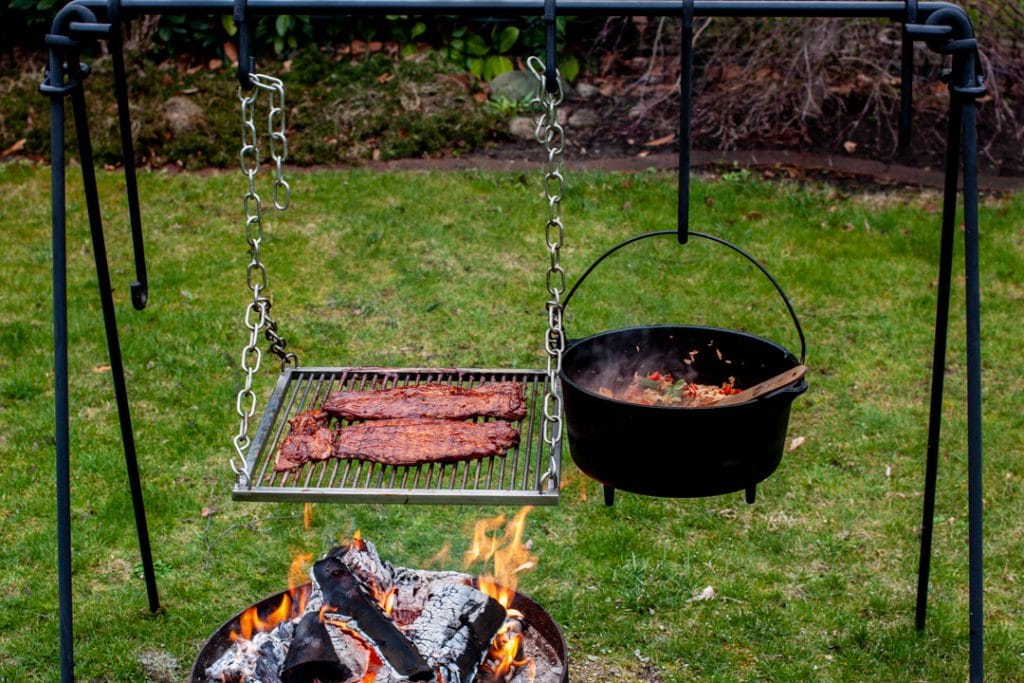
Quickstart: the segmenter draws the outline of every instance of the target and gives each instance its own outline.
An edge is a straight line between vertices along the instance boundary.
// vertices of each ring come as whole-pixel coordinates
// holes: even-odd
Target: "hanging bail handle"
[[[247,0],[234,0],[233,18],[238,30],[238,76],[239,84],[243,91],[253,90],[252,76],[255,72],[255,58],[251,56],[250,40],[251,30],[251,23],[247,15]]]
[[[545,0],[544,11],[545,33],[545,86],[548,92],[553,95],[559,93],[559,85],[557,69],[557,43],[556,0]]]
[[[678,200],[677,229],[677,239],[679,244],[686,244],[689,236],[690,172],[691,156],[692,78],[692,56],[694,0],[682,0],[682,11],[680,93]]]

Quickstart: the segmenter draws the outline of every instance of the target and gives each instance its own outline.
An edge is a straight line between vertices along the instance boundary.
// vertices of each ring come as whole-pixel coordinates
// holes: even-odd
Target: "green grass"
[[[939,198],[929,193],[844,191],[824,186],[764,183],[738,171],[694,184],[695,227],[732,240],[762,260],[789,292],[807,335],[810,391],[794,403],[789,435],[807,439],[758,490],[758,503],[748,507],[740,493],[705,499],[656,499],[621,493],[612,509],[601,504],[600,488],[563,459],[565,487],[559,506],[531,511],[526,525],[540,564],[520,585],[555,617],[569,642],[573,681],[962,681],[967,667],[966,451],[962,244],[957,251],[928,627],[918,634],[913,623],[938,246]],[[471,523],[497,508],[317,505],[311,529],[302,528],[302,505],[232,503],[229,456],[246,297],[241,174],[177,175],[144,172],[140,177],[151,284],[151,306],[140,314],[127,301],[133,272],[121,175],[101,172],[100,189],[163,613],[147,614],[80,185],[72,168],[68,224],[76,674],[83,681],[161,680],[140,659],[166,652],[180,664],[170,679],[183,679],[206,636],[240,608],[284,587],[289,558],[294,551],[320,552],[358,528],[393,562],[417,567],[450,543],[452,569],[467,546]],[[540,174],[317,172],[294,173],[292,210],[268,217],[264,255],[281,330],[306,364],[542,367],[546,266]],[[0,539],[5,551],[0,580],[0,681],[55,680],[58,664],[48,170],[39,165],[0,164],[4,263],[0,331]],[[1024,297],[1024,196],[985,200],[982,209],[986,670],[990,681],[1024,681],[1024,618],[1021,589],[1024,390],[1019,325]],[[754,332],[796,349],[796,332],[775,292],[748,263],[721,247],[698,239],[681,249],[671,238],[638,242],[604,263],[585,284],[566,315],[570,337],[641,322],[708,324]],[[581,174],[568,169],[564,262],[572,281],[603,250],[637,232],[672,227],[675,177],[661,174]],[[261,402],[269,394],[276,374],[271,366],[258,379]],[[691,600],[712,585],[715,600]]]

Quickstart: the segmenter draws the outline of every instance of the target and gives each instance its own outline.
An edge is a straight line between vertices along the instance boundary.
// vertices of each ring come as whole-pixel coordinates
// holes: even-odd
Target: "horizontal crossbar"
[[[544,0],[247,0],[246,9],[248,15],[303,15],[404,14],[475,15],[486,16],[521,15],[544,15]],[[847,0],[694,0],[694,16],[851,17],[873,17],[900,20],[906,16],[906,3],[901,1]],[[681,0],[558,0],[557,11],[563,15],[673,15],[682,13]],[[121,11],[126,14],[173,14],[188,13],[233,14],[234,0],[120,0]],[[923,21],[930,14],[942,8],[960,9],[955,5],[944,2],[923,2],[918,5],[918,20]],[[105,11],[108,0],[76,0],[80,4],[97,11]]]

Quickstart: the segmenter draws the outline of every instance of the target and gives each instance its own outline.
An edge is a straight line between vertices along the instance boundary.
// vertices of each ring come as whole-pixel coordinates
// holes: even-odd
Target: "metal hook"
[[[247,16],[247,0],[234,0],[234,7],[233,16],[238,32],[238,78],[240,87],[246,92],[253,89],[252,75],[255,71],[255,59],[251,55],[250,45],[251,23]]]
[[[556,55],[557,49],[556,0],[545,0],[544,12],[545,30],[545,82],[547,91],[551,94],[556,94],[559,90],[559,84]]]
[[[111,26],[109,40],[114,76],[115,95],[117,106],[125,185],[133,247],[136,278],[130,285],[132,305],[137,310],[142,310],[148,305],[148,281],[137,180],[134,148],[131,131],[131,124],[120,23],[121,0],[107,0],[107,19]]]

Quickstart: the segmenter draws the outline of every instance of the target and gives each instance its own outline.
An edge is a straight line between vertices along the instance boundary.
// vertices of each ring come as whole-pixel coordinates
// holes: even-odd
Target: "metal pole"
[[[150,612],[159,611],[159,601],[139,473],[134,437],[118,332],[105,244],[88,122],[83,90],[77,86],[71,94],[87,210],[92,239],[99,291],[104,320],[112,377],[119,417],[121,435],[149,604]]]
[[[74,671],[72,601],[70,481],[69,450],[69,407],[67,307],[66,227],[64,120],[64,93],[51,93],[51,195],[52,229],[55,423],[56,467],[56,518],[60,656],[61,682],[72,683]],[[50,48],[48,83],[58,90],[64,82],[63,59],[56,49]]]
[[[694,7],[694,0],[683,0],[681,40],[680,95],[679,149],[677,225],[677,240],[679,244],[687,244],[689,231],[690,187],[692,98],[693,57],[692,55]]]
[[[317,15],[420,14],[499,16],[543,15],[544,0],[246,0],[247,16],[310,14]],[[694,0],[694,16],[775,17],[835,17],[840,18],[873,17],[902,21],[906,15],[906,1],[895,0]],[[638,14],[647,15],[677,16],[681,6],[680,0],[558,0],[559,13],[565,15],[609,16]],[[126,15],[177,13],[182,14],[233,14],[235,0],[120,0],[120,10]],[[945,8],[959,10],[958,6],[945,2],[923,2],[918,4],[918,17],[922,21],[935,11]],[[107,0],[76,0],[76,3],[101,12],[106,11]]]
[[[111,36],[111,53],[125,180],[125,187],[133,245],[136,274],[136,280],[131,283],[131,294],[133,306],[138,310],[144,309],[148,302],[148,280],[145,257],[133,142],[123,52],[118,23],[112,29],[117,32]]]
[[[963,107],[957,98],[951,98],[947,136],[943,208],[941,229],[937,302],[932,370],[930,408],[926,454],[926,467],[915,623],[917,629],[922,630],[925,624],[934,520],[935,495],[942,414],[942,408],[951,288],[951,280],[957,203]]]
[[[983,588],[983,560],[982,425],[979,226],[978,215],[976,105],[973,96],[965,95],[963,105],[963,166],[966,324],[968,464],[968,519],[970,666],[970,681],[980,683],[983,678]],[[967,90],[977,90],[974,62],[975,53],[957,55],[965,63],[963,85]]]

